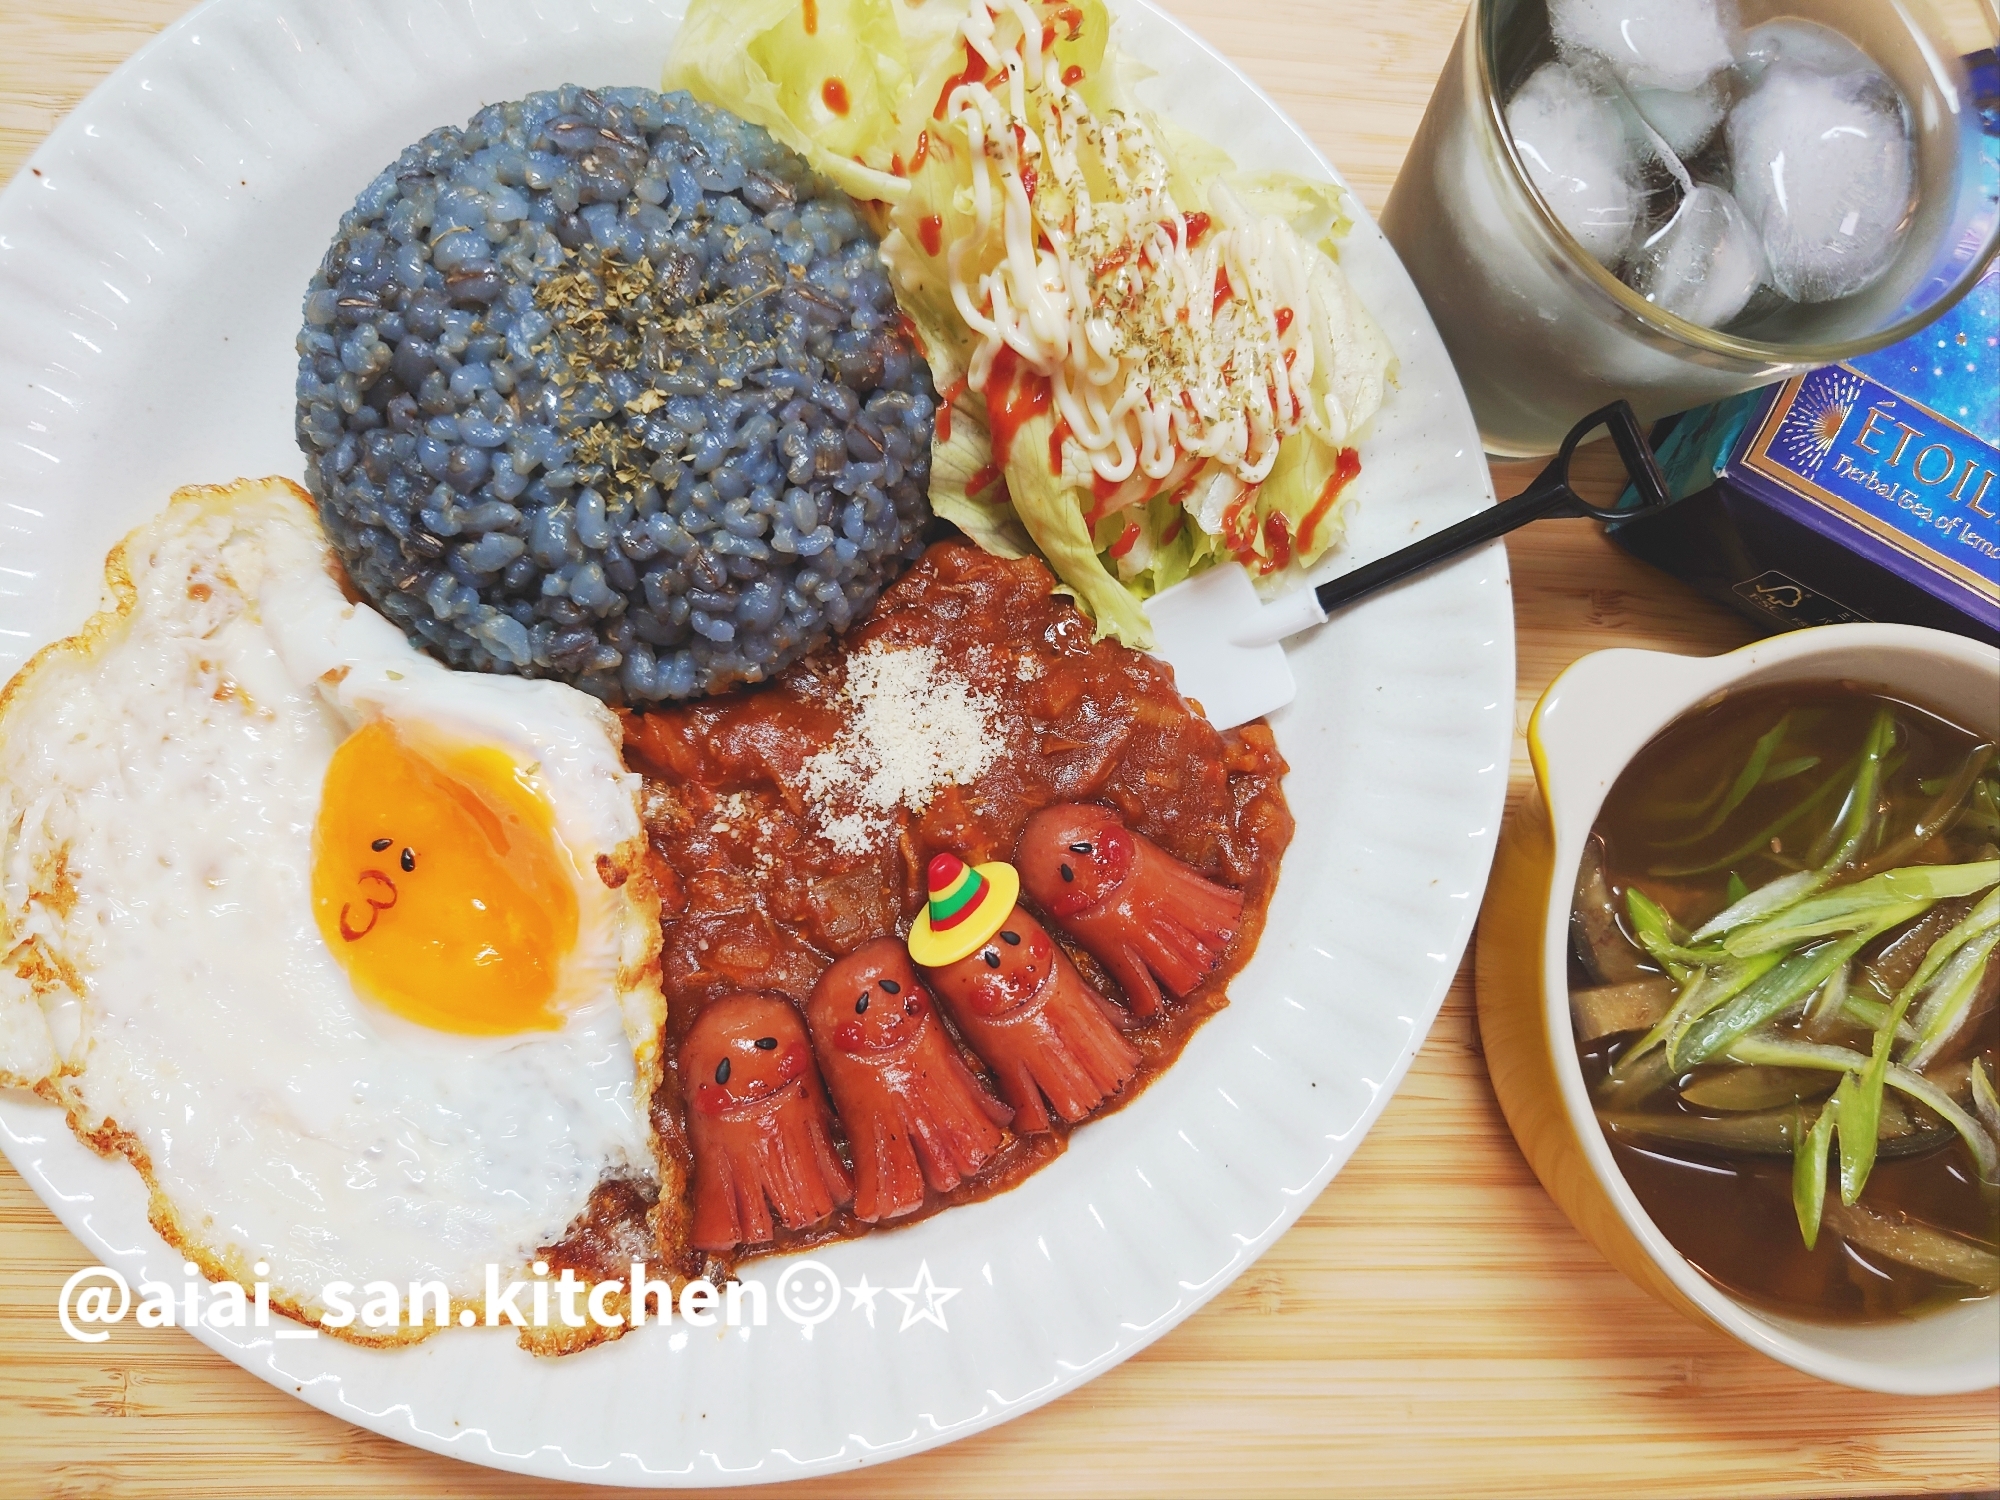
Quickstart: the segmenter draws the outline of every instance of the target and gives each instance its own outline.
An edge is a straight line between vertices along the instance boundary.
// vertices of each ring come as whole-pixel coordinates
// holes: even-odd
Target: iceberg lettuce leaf
[[[892,171],[898,106],[909,96],[913,79],[894,0],[816,0],[814,32],[805,31],[805,8],[795,0],[692,0],[665,67],[663,88],[680,89],[761,126],[855,198],[893,201],[907,193],[908,183]],[[829,106],[827,81],[837,80],[847,99],[844,114]]]
[[[953,414],[948,438],[933,443],[930,500],[933,513],[955,525],[987,551],[1001,557],[1020,558],[1034,551],[1033,541],[1008,500],[1008,490],[990,476],[992,446],[983,418],[983,403],[975,398]],[[968,481],[986,470],[988,483],[976,498],[968,492]]]
[[[1104,565],[1084,518],[1079,495],[1051,472],[1046,455],[1055,419],[1043,413],[1022,424],[1013,441],[1003,476],[1016,514],[1058,578],[1095,619],[1098,638],[1113,636],[1134,649],[1149,649],[1153,643],[1152,631],[1137,597]]]

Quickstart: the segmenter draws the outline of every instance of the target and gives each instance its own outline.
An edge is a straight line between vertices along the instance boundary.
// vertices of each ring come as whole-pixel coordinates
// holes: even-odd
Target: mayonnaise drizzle
[[[1077,453],[1104,482],[1121,483],[1143,474],[1149,493],[1212,459],[1233,475],[1232,494],[1270,474],[1281,441],[1303,424],[1335,444],[1346,427],[1337,410],[1315,411],[1311,393],[1316,349],[1327,347],[1326,316],[1309,284],[1312,252],[1280,217],[1255,215],[1220,181],[1210,186],[1210,228],[1194,235],[1167,188],[1168,164],[1144,118],[1118,110],[1096,118],[1041,48],[1044,21],[1025,0],[973,0],[960,34],[996,79],[954,86],[945,102],[945,119],[965,133],[972,170],[966,196],[974,231],[952,243],[945,263],[953,306],[979,340],[966,372],[970,388],[983,391],[1003,344],[1049,381],[1056,410],[1069,426],[1064,468]],[[968,265],[998,232],[1002,257],[975,277]]]

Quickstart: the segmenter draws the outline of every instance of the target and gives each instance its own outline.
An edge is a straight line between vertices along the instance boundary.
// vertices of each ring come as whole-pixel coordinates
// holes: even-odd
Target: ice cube
[[[1647,239],[1632,255],[1628,276],[1635,290],[1662,309],[1695,323],[1714,328],[1725,325],[1741,311],[1766,278],[1766,261],[1758,233],[1732,195],[1718,186],[1696,185],[1667,224]]]
[[[1788,298],[1807,303],[1835,300],[1863,289],[1888,267],[1904,234],[1912,198],[1913,154],[1902,100],[1886,76],[1872,67],[1828,77],[1793,60],[1773,60],[1754,89],[1731,110],[1726,130],[1735,195],[1759,233],[1769,266],[1771,284]]]
[[[1719,77],[1692,91],[1678,91],[1659,89],[1635,89],[1628,93],[1633,106],[1676,155],[1683,160],[1698,153],[1711,137],[1727,111],[1728,94]]]
[[[1537,70],[1517,91],[1506,107],[1506,124],[1529,177],[1554,214],[1590,255],[1606,266],[1616,265],[1630,241],[1638,218],[1635,167],[1623,123],[1610,97],[1594,88],[1565,64],[1550,61]]]
[[[1558,51],[1571,62],[1580,54],[1604,59],[1629,90],[1694,90],[1734,61],[1732,39],[1736,29],[1735,0],[1549,0],[1550,25]]]
[[[1792,17],[1782,17],[1751,28],[1739,43],[1738,64],[1747,79],[1756,83],[1772,63],[1782,60],[1796,63],[1828,77],[1856,71],[1871,70],[1875,65],[1857,45],[1838,31],[1819,23]]]

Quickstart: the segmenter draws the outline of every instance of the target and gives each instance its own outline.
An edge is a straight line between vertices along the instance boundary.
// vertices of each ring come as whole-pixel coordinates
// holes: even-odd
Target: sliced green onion
[[[1715,810],[1702,825],[1693,832],[1676,839],[1657,842],[1656,848],[1675,849],[1698,843],[1714,835],[1762,781],[1772,757],[1788,730],[1790,718],[1788,714],[1781,717],[1775,726],[1757,740],[1749,757]]]
[[[1934,942],[1914,973],[1898,993],[1899,1000],[1912,996],[1923,989],[1964,944],[2000,924],[2000,888],[1991,891],[1956,924]]]
[[[1905,1064],[1919,1071],[1947,1041],[1968,1008],[1986,956],[2000,937],[2000,888],[1996,890],[1935,942],[1875,1029],[1868,1066],[1861,1077],[1858,1117],[1870,1125],[1865,1143],[1857,1137],[1853,1153],[1843,1152],[1843,1202],[1855,1202],[1872,1168],[1875,1153],[1874,1124],[1890,1069],[1890,1056],[1913,1000],[1935,978],[1935,986],[1924,1011],[1919,1014],[1914,1044]]]
[[[1892,1007],[1889,1003],[1872,999],[1850,991],[1843,1000],[1843,1011],[1871,1031],[1878,1029],[1889,1016]],[[1899,1023],[1895,1029],[1899,1040],[1909,1041],[1914,1040],[1916,1033],[1907,1023]]]
[[[1778,966],[1778,954],[1759,954],[1754,958],[1727,960],[1713,968],[1697,968],[1688,975],[1673,1006],[1659,1022],[1619,1057],[1616,1072],[1623,1072],[1663,1042],[1676,1042],[1686,1028]]]
[[[1671,1054],[1676,1067],[1693,1066],[1732,1048],[1736,1040],[1802,1002],[1851,960],[1859,949],[1888,928],[1914,914],[1907,908],[1890,908],[1885,922],[1820,947],[1791,954],[1727,1004],[1694,1023],[1678,1040]]]
[[[1682,1016],[1668,1018],[1666,1040],[1669,1059],[1678,1059],[1683,1049],[1683,1039],[1690,1028],[1764,979],[1783,960],[1781,955],[1773,953],[1753,956],[1747,959],[1726,961],[1710,971],[1711,985],[1690,995]]]
[[[1856,778],[1836,822],[1837,843],[1829,857],[1819,862],[1836,869],[1857,856],[1875,825],[1879,787],[1883,778],[1884,761],[1895,742],[1895,729],[1892,711],[1885,703],[1877,711],[1864,742]]]
[[[1983,1182],[2000,1186],[2000,1147],[1982,1124],[1928,1079],[1892,1063],[1885,1072],[1887,1084],[1928,1107],[1953,1127],[1970,1149]],[[1858,1073],[1868,1066],[1871,1059],[1848,1048],[1762,1037],[1745,1037],[1730,1048],[1729,1056],[1738,1062],[1779,1066],[1815,1067]]]
[[[1809,1252],[1816,1245],[1826,1196],[1828,1158],[1837,1121],[1848,1079],[1844,1075],[1839,1089],[1822,1109],[1810,1130],[1800,1130],[1794,1157],[1793,1200],[1804,1243]]]
[[[1974,1058],[1970,1069],[1972,1094],[1977,1115],[1991,1134],[2000,1140],[2000,1099],[1987,1075],[1982,1058]]]
[[[1947,1046],[1965,1021],[1983,979],[1986,964],[2000,938],[2000,928],[1992,929],[1966,943],[1939,972],[1913,1021],[1918,1039],[1902,1061],[1913,1070],[1922,1070]]]
[[[1949,831],[1965,812],[1986,768],[2000,750],[1994,743],[1983,743],[1973,748],[1954,776],[1945,779],[1932,804],[1916,819],[1909,832],[1857,865],[1852,875],[1857,878],[1907,859],[1932,840]]]
[[[1806,939],[1874,924],[1889,905],[1915,903],[1914,916],[1937,900],[1973,894],[2000,882],[2000,859],[1953,865],[1906,866],[1812,896],[1769,919],[1731,933],[1722,944],[1731,954],[1739,956],[1793,946]]]
[[[1720,948],[1694,948],[1681,943],[1678,926],[1667,912],[1636,886],[1628,886],[1625,895],[1634,935],[1645,951],[1678,979],[1685,979],[1687,970],[1721,960],[1725,956]]]
[[[1807,755],[1792,758],[1774,765],[1765,773],[1759,784],[1765,786],[1774,785],[1815,768],[1821,763],[1821,757],[1814,755]]]
[[[1710,938],[1773,916],[1810,895],[1825,878],[1817,871],[1800,871],[1772,880],[1753,892],[1746,892],[1690,936],[1689,942],[1699,944]]]
[[[1845,1005],[1851,981],[1852,964],[1850,962],[1834,972],[1809,1003],[1805,1023],[1807,1031],[1816,1034],[1826,1029],[1845,1014]]]
[[[1777,965],[1780,956],[1774,953],[1745,960],[1728,960],[1712,969],[1693,969],[1669,1012],[1634,1047],[1622,1055],[1617,1066],[1621,1071],[1663,1041],[1675,1046],[1681,1033],[1692,1023],[1729,1000]]]
[[[1772,841],[1823,802],[1842,785],[1848,773],[1857,763],[1851,760],[1823,780],[1811,793],[1739,846],[1715,860],[1701,865],[1652,867],[1649,873],[1664,878],[1710,874],[1736,866],[1752,855],[1759,854],[1769,857],[1768,847]]]

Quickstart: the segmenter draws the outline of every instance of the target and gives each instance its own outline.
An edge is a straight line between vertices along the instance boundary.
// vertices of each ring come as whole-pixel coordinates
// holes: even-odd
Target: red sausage
[[[1089,986],[1039,923],[1017,904],[987,943],[966,958],[925,972],[966,1039],[993,1070],[1004,1098],[1015,1110],[1014,1128],[1027,1133],[1051,1129],[1048,1106],[1067,1122],[1080,1121],[1125,1086],[1137,1070],[1141,1058],[1119,1033],[1115,1010]]]
[[[1024,891],[1061,929],[1097,958],[1124,988],[1134,1015],[1153,1016],[1162,1005],[1161,987],[1182,998],[1216,967],[1239,927],[1244,900],[1240,892],[1210,882],[1150,840],[1126,828],[1107,810],[1087,803],[1049,807],[1032,815],[1024,828],[1016,859]]]
[[[896,1218],[923,1206],[926,1185],[944,1193],[979,1171],[1003,1146],[1011,1113],[968,1070],[938,1019],[901,940],[884,936],[834,964],[817,983],[804,1009],[824,1078],[843,1125],[854,1163],[856,1216],[870,1223]]]
[[[699,1249],[719,1251],[767,1242],[774,1236],[773,1221],[795,1230],[822,1220],[853,1196],[853,1186],[833,1144],[831,1113],[813,1061],[811,1047],[797,1010],[783,999],[738,993],[704,1007],[681,1044],[678,1061],[694,1161],[693,1245]]]

